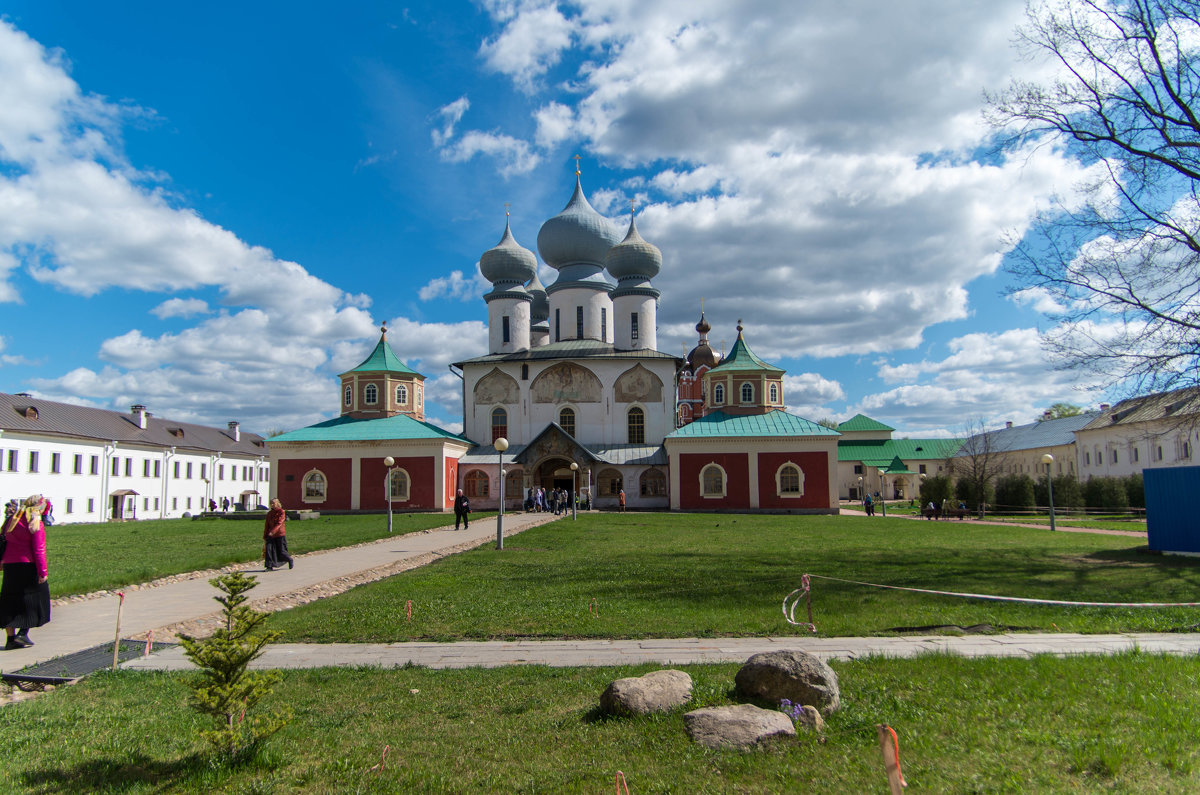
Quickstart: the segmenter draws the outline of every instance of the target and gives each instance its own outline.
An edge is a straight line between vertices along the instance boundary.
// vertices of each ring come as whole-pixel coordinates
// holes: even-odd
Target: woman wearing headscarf
[[[50,599],[48,583],[48,571],[43,517],[50,512],[50,504],[43,496],[35,495],[26,499],[20,508],[4,526],[6,545],[1,561],[4,579],[0,585],[0,622],[5,628],[7,639],[5,650],[12,650],[34,645],[28,634],[30,628],[42,626],[50,621]]]
[[[264,543],[265,549],[264,558],[265,568],[269,571],[282,566],[284,560],[290,569],[294,567],[294,559],[288,554],[285,524],[286,515],[279,499],[275,498],[271,500],[269,509],[266,516],[264,530]]]

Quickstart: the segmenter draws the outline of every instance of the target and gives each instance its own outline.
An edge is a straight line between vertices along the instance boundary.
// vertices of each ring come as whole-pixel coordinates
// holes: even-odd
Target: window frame
[[[755,394],[754,383],[747,381],[740,384],[739,391],[740,402],[743,404],[754,403]]]
[[[364,386],[363,394],[364,400],[364,405],[374,406],[378,404],[378,386],[372,382]]]
[[[802,498],[805,493],[805,475],[802,467],[793,461],[789,460],[781,465],[776,471],[776,493],[779,498],[790,499]],[[789,477],[791,473],[784,473],[789,469],[794,469],[796,489],[785,491],[784,487],[785,477]]]
[[[570,436],[575,437],[577,432],[577,413],[573,407],[569,406],[565,406],[559,409],[558,422],[559,426]],[[570,418],[568,422],[566,418],[568,414]]]
[[[411,488],[411,478],[405,469],[396,467],[390,469],[388,473],[389,499],[390,502],[407,502],[410,500]]]
[[[314,468],[305,473],[301,481],[300,493],[302,502],[307,503],[324,503],[328,498],[328,478],[321,470]]]
[[[493,443],[498,439],[502,437],[507,438],[508,434],[508,414],[506,409],[502,406],[498,406],[493,408],[489,415],[490,419],[491,439]],[[498,416],[503,418],[502,424],[497,422]]]
[[[406,384],[397,384],[395,391],[395,401],[397,405],[408,405],[408,389]]]
[[[700,496],[705,499],[724,499],[727,495],[728,478],[727,473],[722,466],[715,462],[711,462],[700,469],[698,475]],[[706,481],[706,477],[710,472],[714,472],[720,479],[719,484],[719,493],[714,490],[710,490]]]
[[[627,444],[633,444],[644,445],[646,436],[646,414],[644,409],[639,406],[633,406],[627,412]]]

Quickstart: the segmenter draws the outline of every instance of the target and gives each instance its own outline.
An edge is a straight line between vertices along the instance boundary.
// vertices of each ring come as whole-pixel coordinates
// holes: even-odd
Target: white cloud
[[[551,102],[541,108],[535,113],[536,127],[535,140],[538,146],[544,149],[550,149],[575,134],[574,127],[574,111],[569,107],[557,102]]]
[[[172,298],[152,309],[151,313],[162,319],[173,317],[186,318],[201,314],[206,314],[210,311],[206,302],[200,299],[188,299]]]
[[[468,98],[465,95],[439,109],[438,114],[442,123],[442,128],[431,133],[432,140],[435,147],[441,148],[453,137],[456,126],[470,105]]]
[[[485,41],[479,50],[490,69],[511,76],[522,89],[532,90],[534,80],[560,61],[561,54],[571,43],[572,22],[562,15],[555,0],[528,0],[515,4],[492,4],[492,12],[507,23],[500,34]]]
[[[422,301],[427,301],[442,297],[462,301],[475,300],[489,290],[491,286],[482,276],[477,267],[470,277],[465,277],[462,271],[458,270],[452,271],[449,276],[435,278],[419,289],[418,296]]]
[[[815,420],[825,418],[833,413],[826,404],[844,399],[846,395],[840,383],[815,373],[802,373],[794,375],[785,375],[783,379],[783,393],[789,412]]]
[[[449,162],[462,162],[467,161],[480,154],[494,158],[501,162],[500,173],[505,176],[531,171],[540,161],[540,157],[534,153],[527,142],[505,134],[484,132],[476,130],[466,131],[457,141],[444,145],[440,150],[441,158]]]

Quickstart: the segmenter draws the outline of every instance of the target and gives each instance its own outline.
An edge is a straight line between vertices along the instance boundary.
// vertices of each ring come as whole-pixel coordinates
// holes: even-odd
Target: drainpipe
[[[161,503],[160,518],[166,518],[167,507],[168,503],[168,489],[170,462],[176,452],[176,447],[172,446],[163,455],[163,465],[161,489]]]
[[[119,443],[113,439],[104,449],[104,463],[102,471],[101,489],[101,493],[100,497],[101,505],[100,517],[102,522],[110,521],[110,514],[111,506],[108,493],[108,488],[110,479],[111,463],[112,458],[115,453]]]

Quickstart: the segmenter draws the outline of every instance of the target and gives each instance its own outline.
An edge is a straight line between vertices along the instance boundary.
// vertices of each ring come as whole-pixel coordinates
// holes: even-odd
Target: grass
[[[1190,793],[1200,789],[1195,738],[1200,732],[1200,664],[1196,659],[1135,654],[1101,657],[970,660],[939,655],[909,660],[874,659],[832,663],[840,678],[843,708],[829,717],[825,743],[810,734],[773,740],[750,752],[704,750],[687,739],[681,713],[694,708],[733,703],[734,665],[682,666],[695,680],[692,704],[671,714],[635,719],[609,719],[596,712],[599,695],[611,680],[652,670],[649,666],[592,669],[524,667],[453,670],[408,669],[288,671],[265,710],[287,703],[296,717],[251,760],[233,766],[210,758],[196,738],[198,720],[187,708],[183,674],[101,673],[73,687],[0,710],[0,741],[6,749],[6,764],[0,768],[0,790],[42,793],[145,793],[225,791],[234,793],[469,792],[588,793],[611,791],[616,770],[623,771],[632,793],[691,793],[878,792],[887,791],[874,725],[887,722],[899,733],[903,770],[913,792],[1057,792]],[[388,764],[381,773],[370,773],[388,744]]]
[[[262,559],[262,519],[176,519],[104,524],[64,524],[48,528],[47,539],[51,594],[55,597],[115,588],[180,573],[214,568]],[[332,516],[288,523],[289,550],[295,554],[366,542],[387,536],[385,516],[365,514]],[[394,514],[394,533],[408,533],[453,523],[453,515],[434,513]]]
[[[952,522],[939,523],[845,517],[655,514],[609,514],[551,523],[514,536],[500,554],[489,545],[342,594],[274,615],[269,623],[289,641],[391,641],[502,638],[610,638],[791,635],[804,633],[782,616],[782,598],[799,585],[802,573],[918,588],[1077,601],[1136,602],[1191,602],[1200,594],[1200,561],[1150,554],[1134,538]],[[1160,631],[1196,624],[1200,615],[1195,609],[1128,609],[1051,607],[962,599],[814,580],[813,609],[821,635],[893,635],[898,627],[977,624],[1071,632]],[[404,618],[407,600],[413,603],[411,622]]]

